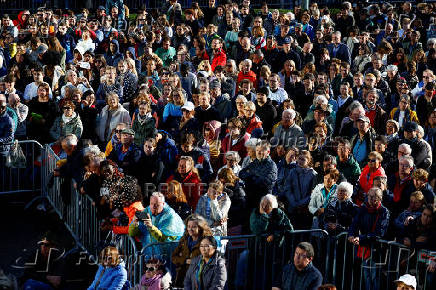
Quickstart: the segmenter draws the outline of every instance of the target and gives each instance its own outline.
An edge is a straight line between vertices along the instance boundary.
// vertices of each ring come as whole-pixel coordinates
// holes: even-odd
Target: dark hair
[[[383,144],[386,145],[388,143],[387,139],[385,135],[378,135],[375,140],[375,141],[379,141]]]
[[[218,249],[216,248],[218,247],[216,239],[212,236],[204,236],[201,240],[200,242],[204,240],[208,240],[214,248],[214,249]]]
[[[314,257],[314,249],[310,242],[300,242],[297,246],[297,248],[299,248],[305,251],[306,251],[307,258],[309,258],[309,259]]]

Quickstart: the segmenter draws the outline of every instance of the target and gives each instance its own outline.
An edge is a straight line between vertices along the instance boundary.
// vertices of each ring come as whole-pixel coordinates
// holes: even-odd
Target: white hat
[[[402,282],[408,286],[410,286],[416,289],[417,284],[415,276],[413,276],[409,274],[401,275],[399,279],[394,281],[395,282]]]
[[[181,109],[183,109],[181,110],[185,109],[189,111],[194,111],[195,109],[195,107],[193,103],[189,101],[187,101],[182,107]]]

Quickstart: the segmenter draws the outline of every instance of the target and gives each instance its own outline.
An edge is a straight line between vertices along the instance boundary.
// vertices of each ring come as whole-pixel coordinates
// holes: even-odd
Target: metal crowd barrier
[[[26,168],[10,168],[5,166],[6,156],[1,156],[0,163],[0,195],[5,194],[26,193],[39,192],[41,189],[41,159],[42,145],[34,140],[24,140],[18,142],[26,158]]]

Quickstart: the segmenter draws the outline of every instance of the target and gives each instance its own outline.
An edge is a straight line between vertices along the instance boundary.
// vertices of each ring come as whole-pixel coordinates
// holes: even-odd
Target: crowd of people
[[[175,0],[167,0],[159,10],[137,8],[136,17],[129,17],[129,9],[121,0],[109,1],[95,11],[54,10],[43,8],[21,11],[16,18],[6,14],[2,15],[0,34],[0,152],[7,157],[13,140],[32,139],[49,146],[61,159],[53,175],[63,178],[63,183],[73,182],[79,192],[93,198],[103,233],[132,236],[142,248],[153,242],[180,241],[171,259],[178,269],[172,284],[187,289],[223,289],[226,282],[226,263],[217,251],[220,236],[247,234],[264,235],[268,243],[278,243],[288,234],[297,229],[324,229],[332,236],[348,231],[348,241],[363,250],[377,239],[394,240],[410,248],[434,250],[436,245],[435,193],[436,167],[433,163],[436,141],[436,6],[430,3],[368,4],[344,2],[335,10],[312,3],[307,11],[298,7],[287,13],[271,10],[265,2],[256,10],[245,0],[240,2],[209,0],[208,7],[201,7],[195,2],[186,10]],[[315,253],[312,244],[303,242],[296,247],[293,261],[282,269],[284,274],[271,286],[284,289],[315,289],[322,284],[322,275],[311,263]],[[90,289],[101,289],[126,283],[126,271],[120,268],[115,248],[107,248],[102,256],[111,260],[103,263]],[[168,279],[159,260],[149,260],[140,285],[164,290]],[[376,277],[365,277],[365,289],[375,289]],[[410,274],[396,282],[412,287]],[[61,187],[60,196],[68,200],[69,185]],[[435,274],[436,263],[428,264],[429,277]],[[57,287],[52,280],[46,284]]]

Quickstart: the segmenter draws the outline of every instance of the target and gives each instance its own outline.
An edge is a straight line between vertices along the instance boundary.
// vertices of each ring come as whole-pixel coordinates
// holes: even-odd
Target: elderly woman
[[[401,95],[400,98],[398,107],[392,109],[390,113],[390,119],[397,121],[401,129],[404,125],[405,124],[409,122],[414,122],[419,123],[419,121],[416,112],[411,109],[410,106],[410,97],[407,95]]]
[[[360,189],[362,194],[368,192],[371,187],[372,189],[373,183],[373,179],[377,176],[386,176],[385,172],[381,164],[383,158],[379,152],[375,151],[371,151],[368,156],[368,163],[362,170],[361,174],[359,178],[359,183]],[[364,197],[360,196],[361,199],[356,200],[356,204],[360,205],[364,201]]]
[[[109,246],[103,249],[100,256],[100,263],[94,280],[87,290],[122,289],[127,281],[127,272],[125,268],[125,265],[120,256],[117,248]]]
[[[244,132],[244,128],[243,124],[241,120],[237,118],[231,118],[227,124],[227,128],[229,132],[223,140],[221,144],[221,153],[225,153],[229,151],[234,151],[238,152],[239,156],[244,159],[247,154],[247,152],[245,144],[250,138],[250,133]],[[225,154],[222,158],[225,159]],[[225,163],[225,160],[222,161]]]
[[[223,169],[227,168],[231,170],[237,177],[239,173],[239,172],[242,168],[239,164],[239,163],[241,159],[237,151],[229,151],[225,153],[225,156],[226,164],[218,170],[218,175]]]
[[[129,113],[119,102],[119,98],[117,94],[112,92],[107,95],[106,101],[107,105],[104,107],[100,113],[99,118],[100,121],[96,129],[98,137],[100,142],[107,142],[110,138],[112,131],[119,123],[123,123],[130,124],[131,120]]]
[[[348,228],[351,224],[352,220],[355,215],[357,211],[357,206],[352,202],[351,197],[353,193],[353,187],[350,183],[346,182],[341,182],[336,189],[336,196],[331,199],[330,200],[325,208],[324,213],[324,218],[323,225],[325,230],[329,232],[329,234],[335,235],[344,231],[348,230]]]
[[[261,235],[265,234],[268,235],[267,240],[270,243],[274,241],[279,242],[283,241],[284,235],[288,232],[293,231],[293,227],[288,217],[282,210],[278,208],[277,198],[273,194],[268,194],[263,196],[259,205],[259,208],[255,208],[252,212],[250,218],[250,228],[253,233],[257,235]]]
[[[205,289],[210,289],[223,290],[227,280],[227,271],[224,258],[223,260],[217,251],[217,242],[213,236],[205,236],[200,242],[199,246],[201,255],[198,256],[192,260],[184,280],[184,290]]]
[[[206,220],[212,231],[213,235],[218,236],[227,236],[227,223],[229,208],[230,210],[231,200],[223,190],[223,185],[220,180],[210,184],[207,193],[200,197],[196,209],[196,213],[204,217]]]
[[[70,134],[74,134],[78,139],[80,139],[83,131],[83,127],[80,116],[75,111],[75,104],[71,101],[67,101],[63,103],[62,110],[63,114],[55,119],[54,123],[50,130],[50,134],[52,138],[56,141],[61,139]]]
[[[241,168],[245,168],[247,166],[256,159],[256,148],[257,144],[260,140],[261,139],[254,138],[250,138],[244,145],[246,149],[247,153],[247,156],[243,159],[242,163]]]
[[[234,110],[234,117],[243,118],[245,117],[245,104],[248,102],[245,96],[241,95],[238,95],[236,98],[235,102],[236,106],[236,110]]]
[[[195,214],[188,216],[185,222],[186,229],[184,234],[172,254],[172,261],[176,268],[176,278],[173,286],[179,287],[183,287],[183,281],[190,266],[193,259],[201,254],[200,251],[200,241],[206,236],[212,236],[212,232],[206,221],[202,216]]]
[[[336,169],[330,169],[325,172],[323,184],[319,184],[313,189],[308,207],[310,212],[315,216],[313,218],[312,229],[322,228],[322,224],[324,216],[325,209],[328,203],[336,197],[336,191],[337,185],[336,183],[339,178],[339,171]]]
[[[252,101],[247,101],[249,102],[245,103],[243,111],[244,111],[244,115],[242,119],[244,124],[245,130],[246,133],[251,134],[255,128],[262,128],[262,122],[259,117],[255,114],[256,110],[256,106],[255,105]]]

